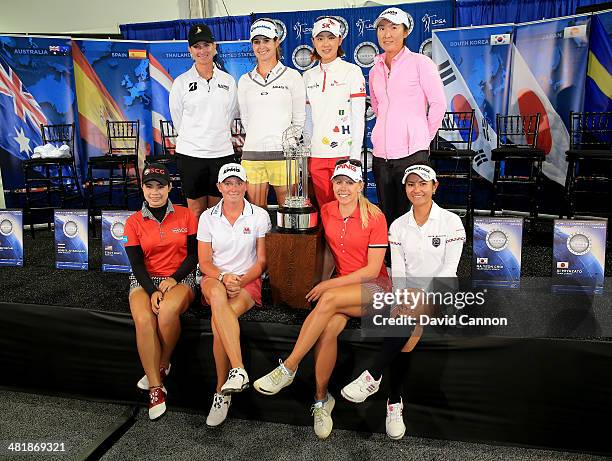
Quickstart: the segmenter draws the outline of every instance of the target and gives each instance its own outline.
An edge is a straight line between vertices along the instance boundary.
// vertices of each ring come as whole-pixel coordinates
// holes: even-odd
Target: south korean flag
[[[494,171],[494,163],[491,159],[491,150],[497,146],[497,138],[494,127],[490,126],[477,104],[464,79],[434,31],[433,36],[432,57],[438,68],[439,74],[442,80],[449,111],[468,111],[475,110],[475,116],[472,140],[472,148],[476,153],[472,167],[477,172],[492,183]],[[461,135],[457,132],[446,132],[443,137],[448,141],[459,141]],[[448,135],[452,133],[455,138]]]

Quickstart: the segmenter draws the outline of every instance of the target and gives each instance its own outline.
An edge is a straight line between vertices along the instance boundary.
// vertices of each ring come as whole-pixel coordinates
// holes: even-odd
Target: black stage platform
[[[515,328],[482,330],[483,336],[459,337],[432,335],[423,339],[415,350],[405,382],[405,417],[409,433],[416,436],[555,448],[612,455],[608,426],[612,409],[612,357],[610,285],[603,296],[554,297],[546,293],[542,285],[552,266],[549,233],[528,237],[523,255],[524,290],[511,296],[503,292],[493,299],[499,310],[524,323]],[[0,385],[29,391],[105,399],[120,402],[145,401],[134,385],[142,374],[136,350],[133,325],[127,307],[127,275],[100,272],[100,241],[90,241],[90,271],[55,271],[51,232],[40,232],[34,240],[25,236],[25,268],[0,268]],[[183,317],[183,333],[173,359],[173,369],[167,383],[170,405],[197,409],[205,419],[215,383],[209,313],[196,304]],[[342,400],[338,389],[368,365],[378,351],[379,339],[362,338],[357,320],[341,335],[338,362],[330,387],[338,402],[334,414],[335,428],[384,432],[384,389],[366,403],[357,406]],[[271,369],[292,348],[306,312],[268,306],[247,313],[241,321],[244,360],[252,380]],[[307,356],[293,385],[276,396],[266,397],[249,390],[234,398],[231,417],[306,425],[312,424],[309,409],[314,389],[312,358]],[[467,244],[459,271],[461,276],[468,276],[470,248]],[[605,273],[610,271],[610,258],[608,254]]]

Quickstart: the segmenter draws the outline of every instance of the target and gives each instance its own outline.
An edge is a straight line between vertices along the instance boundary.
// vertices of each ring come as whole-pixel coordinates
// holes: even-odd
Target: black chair
[[[576,205],[576,195],[582,193],[589,194],[593,197],[609,193],[610,185],[610,169],[612,165],[612,112],[572,112],[570,114],[570,148],[566,153],[566,158],[568,165],[565,188],[566,200],[566,214],[568,218],[574,217]],[[604,191],[590,190],[577,190],[578,181],[589,184],[606,182],[607,187]],[[597,167],[605,167],[597,172]]]
[[[533,227],[538,216],[538,200],[541,190],[542,164],[545,159],[545,153],[537,145],[540,117],[540,113],[529,115],[496,115],[497,148],[491,150],[491,158],[495,163],[493,183],[493,201],[491,209],[491,216],[494,216],[501,197],[513,197],[524,200],[526,194],[510,193],[505,192],[506,185],[527,186],[530,205],[530,223]],[[510,174],[508,166],[516,167],[521,164],[527,167],[526,171]],[[501,173],[502,161],[504,165],[504,174]]]
[[[472,165],[476,152],[472,150],[472,142],[475,110],[460,112],[446,111],[442,124],[432,142],[430,153],[430,162],[435,166],[437,177],[463,180],[467,180],[466,213],[466,222],[470,223],[473,216],[472,186],[473,178],[472,174],[473,170]],[[443,165],[447,165],[452,162],[456,165],[453,170],[440,168]],[[460,163],[465,163],[464,168],[459,169]]]
[[[140,174],[138,166],[139,132],[139,121],[107,121],[108,152],[103,155],[89,158],[88,165],[87,185],[88,197],[88,209],[90,220],[102,209],[128,209],[129,197],[134,195],[141,196],[140,183]],[[113,201],[113,191],[118,189],[121,194],[118,202]],[[101,193],[95,194],[95,186],[102,187],[106,190]],[[93,232],[95,236],[95,226],[92,225]],[[101,198],[106,200],[100,202]]]
[[[75,200],[82,202],[82,191],[78,181],[74,149],[74,123],[68,124],[41,125],[41,131],[43,145],[52,144],[58,147],[63,144],[68,145],[70,156],[59,158],[36,158],[25,160],[22,164],[26,194],[25,199],[24,212],[29,221],[32,237],[34,237],[34,220],[32,214],[36,211],[47,212],[47,228],[51,230],[51,222],[53,218],[53,210],[58,207],[63,209],[68,201]]]
[[[176,191],[176,195],[180,203],[186,203],[186,199],[183,194],[180,177],[177,168],[177,164],[175,155],[176,151],[176,139],[178,135],[173,125],[173,121],[160,120],[161,146],[161,152],[145,157],[145,166],[151,163],[159,163],[167,166],[171,177],[173,190]]]

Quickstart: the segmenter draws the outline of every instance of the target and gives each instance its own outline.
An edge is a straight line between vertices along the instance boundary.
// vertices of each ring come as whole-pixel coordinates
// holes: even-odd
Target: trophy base
[[[300,207],[293,207],[279,206],[277,213],[277,231],[283,233],[293,233],[297,234],[302,233],[313,233],[317,231],[318,227],[318,214],[314,207],[310,206]]]

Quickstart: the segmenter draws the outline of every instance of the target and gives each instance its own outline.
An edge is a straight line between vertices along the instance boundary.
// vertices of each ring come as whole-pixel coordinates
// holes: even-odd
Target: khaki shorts
[[[287,177],[286,164],[285,160],[265,160],[261,161],[253,160],[242,160],[241,164],[245,169],[247,173],[247,178],[250,184],[255,184],[268,183],[273,186],[285,186],[287,183]],[[296,182],[294,177],[291,183],[293,184]]]

